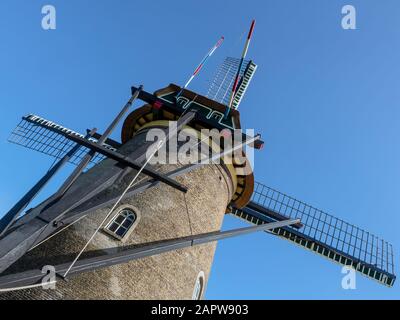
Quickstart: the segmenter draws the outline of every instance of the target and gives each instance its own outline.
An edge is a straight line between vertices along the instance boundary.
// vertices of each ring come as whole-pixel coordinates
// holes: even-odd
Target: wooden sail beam
[[[56,128],[42,125],[47,129],[55,132],[63,136],[68,139],[77,143],[91,150],[101,154],[109,158],[119,162],[121,164],[132,168],[138,170],[141,168],[141,164],[136,161],[131,160],[128,156],[123,155],[116,151],[111,150],[95,142],[88,140],[69,132],[65,132]],[[183,192],[187,192],[187,188],[182,185],[176,181],[167,177],[164,175],[159,173],[155,170],[149,167],[144,169],[143,173],[164,183]],[[27,118],[25,118],[26,121],[31,121]]]

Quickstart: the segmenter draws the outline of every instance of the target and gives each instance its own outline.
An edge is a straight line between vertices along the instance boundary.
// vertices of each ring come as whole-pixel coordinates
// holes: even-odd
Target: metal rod
[[[270,230],[299,223],[300,219],[265,224],[226,231],[222,231],[210,232],[192,236],[166,240],[154,243],[150,243],[139,248],[128,249],[117,253],[111,253],[96,257],[83,259],[76,262],[69,272],[70,276],[128,262],[138,259],[184,248],[190,247],[237,236],[249,234],[254,232]],[[0,277],[0,288],[4,290],[8,288],[18,289],[18,287],[40,283],[44,275],[41,270],[32,270],[11,275]],[[57,274],[63,274],[69,268],[69,263],[59,265],[54,267]],[[113,252],[113,248],[106,251]]]
[[[177,99],[182,93],[184,89],[186,89],[191,82],[196,76],[200,71],[202,68],[206,63],[209,57],[213,56],[212,55],[216,50],[222,43],[224,41],[224,37],[222,36],[217,42],[210,50],[202,60],[200,63],[196,68],[194,72],[187,82],[186,83],[181,89],[176,96]]]
[[[249,209],[267,216],[274,219],[278,221],[281,221],[289,219],[289,217],[283,215],[276,211],[271,210],[265,207],[259,205],[253,201],[251,201],[241,210]],[[304,226],[301,224],[298,224],[291,226],[297,229],[300,229]],[[248,212],[245,213],[249,214]],[[237,209],[239,208],[234,208]]]
[[[109,136],[113,131],[122,118],[132,105],[133,103],[138,97],[143,88],[143,85],[140,85],[138,89],[134,92],[129,100],[109,126],[105,131],[101,137],[99,138],[97,143],[100,144],[104,143]]]

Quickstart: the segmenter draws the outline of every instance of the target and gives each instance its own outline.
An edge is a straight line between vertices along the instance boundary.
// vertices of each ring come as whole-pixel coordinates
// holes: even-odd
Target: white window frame
[[[126,241],[131,233],[136,227],[139,221],[140,217],[139,211],[135,207],[124,205],[126,206],[122,206],[116,210],[117,213],[111,218],[103,229],[105,232],[118,240],[122,241]],[[133,215],[135,217],[131,225],[125,227],[124,223],[128,220],[129,215]],[[125,217],[119,222],[115,221],[124,213],[127,213],[127,216]],[[117,232],[121,229],[126,229],[124,233],[120,236]],[[116,229],[113,231],[110,227],[117,225]]]
[[[205,288],[205,275],[203,271],[200,271],[196,279],[192,295],[192,300],[202,300],[204,294]]]

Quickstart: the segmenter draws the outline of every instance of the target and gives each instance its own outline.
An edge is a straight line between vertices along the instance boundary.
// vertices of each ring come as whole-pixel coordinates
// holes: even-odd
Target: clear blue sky
[[[52,0],[42,1],[2,0],[0,4],[0,102],[2,124],[0,128],[0,212],[5,212],[49,167],[52,159],[5,142],[7,137],[22,115],[31,112],[51,119],[79,131],[92,127],[104,128],[128,98],[131,85],[143,84],[148,91],[153,91],[171,82],[183,84],[204,54],[220,35],[225,35],[226,41],[191,88],[203,92],[216,67],[226,55],[240,55],[245,33],[253,16],[258,21],[249,54],[260,67],[241,107],[243,126],[262,132],[266,145],[256,156],[256,175],[258,180],[373,232],[393,243],[398,262],[400,246],[399,228],[400,158],[399,134],[400,124],[400,36],[400,4],[398,0],[350,0],[174,1],[104,1]],[[390,290],[361,276],[357,276],[357,289],[352,291],[341,290],[341,267],[282,240],[260,233],[219,243],[208,287],[207,298],[262,298],[267,299],[292,298],[400,298],[399,284]],[[41,30],[41,6],[52,3],[57,8],[57,29],[52,31]],[[346,4],[355,5],[357,12],[357,30],[342,30],[341,25],[341,7]],[[244,225],[236,219],[225,217],[224,229]]]

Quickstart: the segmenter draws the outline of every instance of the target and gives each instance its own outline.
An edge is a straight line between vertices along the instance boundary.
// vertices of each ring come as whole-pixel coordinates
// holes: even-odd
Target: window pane
[[[116,232],[117,235],[121,237],[126,233],[127,229],[123,228],[124,227],[119,227],[117,231]]]
[[[109,228],[110,231],[115,232],[115,231],[118,227],[118,224],[114,223],[112,223]]]
[[[121,225],[124,227],[128,229],[133,223],[133,221],[131,220],[127,220],[129,219],[125,220],[123,224]]]
[[[114,219],[107,227],[108,231],[112,232],[113,233],[119,238],[121,238],[125,236],[128,232],[129,228],[131,228],[136,220],[137,216],[136,216],[135,212],[129,209],[122,209],[115,217],[114,215]]]
[[[124,217],[128,216],[130,213],[130,211],[125,209],[119,212],[121,213],[118,213]]]

